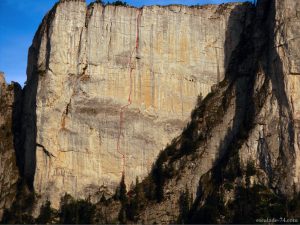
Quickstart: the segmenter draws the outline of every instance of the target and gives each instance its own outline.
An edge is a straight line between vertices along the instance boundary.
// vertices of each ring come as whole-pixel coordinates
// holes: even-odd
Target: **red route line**
[[[129,62],[129,64],[128,62],[130,68],[129,72],[130,78],[130,89],[128,97],[127,104],[122,106],[120,109],[119,129],[118,135],[117,146],[117,152],[121,155],[122,161],[122,172],[123,176],[125,174],[126,160],[126,153],[124,149],[123,153],[120,149],[120,141],[122,133],[123,126],[124,120],[124,112],[132,103],[131,94],[132,96],[132,70],[133,72],[132,63],[132,57],[134,53],[135,50],[136,52],[136,57],[138,56],[139,40],[139,28],[140,20],[142,12],[140,9],[136,19],[137,26],[136,24],[136,43],[135,47],[131,53],[130,55]]]

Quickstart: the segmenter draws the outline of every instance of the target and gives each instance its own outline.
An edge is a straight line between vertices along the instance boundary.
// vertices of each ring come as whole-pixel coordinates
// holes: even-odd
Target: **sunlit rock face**
[[[35,37],[29,53],[27,86],[24,91],[23,128],[27,135],[24,142],[25,161],[24,174],[30,180],[34,176],[34,187],[36,192],[51,200],[54,207],[58,207],[60,196],[66,192],[76,197],[85,197],[97,191],[103,184],[112,193],[120,180],[123,171],[128,185],[137,177],[142,177],[146,175],[160,150],[179,134],[186,123],[199,95],[206,96],[210,91],[212,86],[224,78],[224,73],[232,52],[239,42],[240,35],[248,20],[250,4],[233,4],[192,7],[174,5],[165,7],[151,6],[142,8],[106,6],[94,4],[87,7],[85,1],[61,1],[45,17]]]
[[[13,110],[18,99],[17,98],[21,92],[21,87],[17,84],[14,83],[8,86],[5,81],[4,73],[0,72],[0,221],[2,217],[4,210],[10,208],[12,204],[15,199],[17,187],[17,183],[19,176],[19,172],[16,163],[16,157],[14,149],[13,140],[13,127],[16,123],[13,120]]]

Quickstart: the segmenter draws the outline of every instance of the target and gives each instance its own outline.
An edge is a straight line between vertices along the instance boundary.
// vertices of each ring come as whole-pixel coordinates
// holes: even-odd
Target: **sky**
[[[23,85],[26,79],[27,55],[35,33],[44,16],[58,0],[0,0],[0,71],[5,73],[7,82],[15,81]],[[248,0],[142,0],[125,0],[128,4],[139,7],[145,5],[155,5],[182,4],[188,5],[205,4],[217,4],[235,1],[243,2]],[[95,0],[87,0],[87,3],[93,2]]]

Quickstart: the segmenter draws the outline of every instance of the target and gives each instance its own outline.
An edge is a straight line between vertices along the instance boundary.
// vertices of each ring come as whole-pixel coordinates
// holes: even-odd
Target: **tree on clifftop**
[[[104,5],[105,4],[103,0],[96,0],[95,3],[98,3]]]
[[[125,2],[117,0],[117,1],[112,2],[111,5],[118,6],[125,6],[129,5]]]

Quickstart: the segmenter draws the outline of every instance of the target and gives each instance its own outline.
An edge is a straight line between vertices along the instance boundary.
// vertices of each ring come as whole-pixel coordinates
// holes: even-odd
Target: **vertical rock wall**
[[[300,191],[299,128],[299,101],[300,97],[298,88],[300,80],[300,61],[299,63],[300,53],[296,46],[300,46],[300,40],[297,36],[299,33],[298,28],[300,24],[299,17],[300,4],[296,1],[285,0],[281,1],[265,1],[260,1],[261,5],[265,5],[269,4],[269,13],[264,13],[266,26],[268,30],[266,37],[267,44],[265,45],[268,50],[261,56],[260,67],[256,76],[254,96],[256,100],[260,99],[261,103],[257,104],[257,115],[255,115],[255,126],[251,131],[248,139],[241,149],[240,157],[244,165],[250,160],[255,162],[262,170],[261,179],[266,185],[270,185],[274,188],[278,188],[281,192],[291,197],[296,190]]]
[[[9,209],[15,199],[16,194],[17,190],[17,182],[19,178],[19,172],[16,163],[16,159],[13,142],[13,110],[15,106],[15,102],[17,101],[18,93],[21,93],[21,87],[17,84],[14,83],[10,85],[5,84],[4,74],[0,72],[0,221],[3,215],[4,209]]]
[[[248,188],[260,185],[267,188],[280,196],[284,196],[290,199],[296,196],[300,189],[299,156],[299,106],[298,102],[299,98],[299,54],[297,46],[300,45],[298,35],[300,3],[291,0],[259,0],[253,20],[245,30],[240,43],[232,57],[226,75],[225,81],[216,88],[197,110],[189,128],[188,140],[193,142],[190,146],[196,146],[191,153],[184,148],[184,133],[180,136],[170,149],[166,149],[163,171],[171,171],[173,176],[166,178],[163,188],[164,198],[160,203],[153,203],[139,214],[140,222],[168,224],[178,220],[181,210],[178,200],[187,188],[196,199],[193,204],[194,216],[190,212],[188,217],[206,219],[207,208],[214,207],[211,199],[225,199],[224,206],[230,208],[239,197],[237,189],[244,186]],[[227,210],[225,217],[220,211],[212,218],[223,224],[223,218],[231,217]],[[254,174],[247,176],[249,165],[254,165]],[[232,188],[223,190],[225,184],[231,184]],[[185,152],[177,157],[178,152]],[[246,175],[249,180],[247,185]]]
[[[300,80],[300,53],[299,48],[300,44],[300,40],[299,36],[300,32],[299,28],[300,26],[300,2],[289,0],[280,1],[276,0],[276,23],[279,29],[276,33],[276,42],[275,46],[281,61],[282,61],[282,66],[285,77],[284,85],[289,103],[291,117],[293,118],[293,134],[291,142],[294,146],[294,161],[295,163],[292,168],[293,174],[293,182],[297,184],[297,190],[300,190],[300,120],[300,94],[299,90]]]
[[[82,197],[92,193],[102,185],[108,186],[110,191],[114,190],[124,171],[128,185],[138,176],[143,177],[149,170],[160,149],[164,148],[181,130],[186,122],[199,94],[207,95],[213,85],[224,78],[224,73],[232,52],[239,41],[240,35],[248,18],[250,4],[240,4],[212,5],[197,7],[190,7],[174,5],[165,7],[153,6],[141,8],[105,6],[94,4],[87,8],[85,1],[60,1],[46,16],[37,33],[29,53],[28,74],[28,83],[25,91],[24,118],[24,132],[29,135],[25,139],[25,175],[30,180],[34,176],[35,191],[50,199],[57,208],[61,194],[67,192],[76,197]],[[36,146],[36,169],[33,173],[35,160],[33,155]]]

